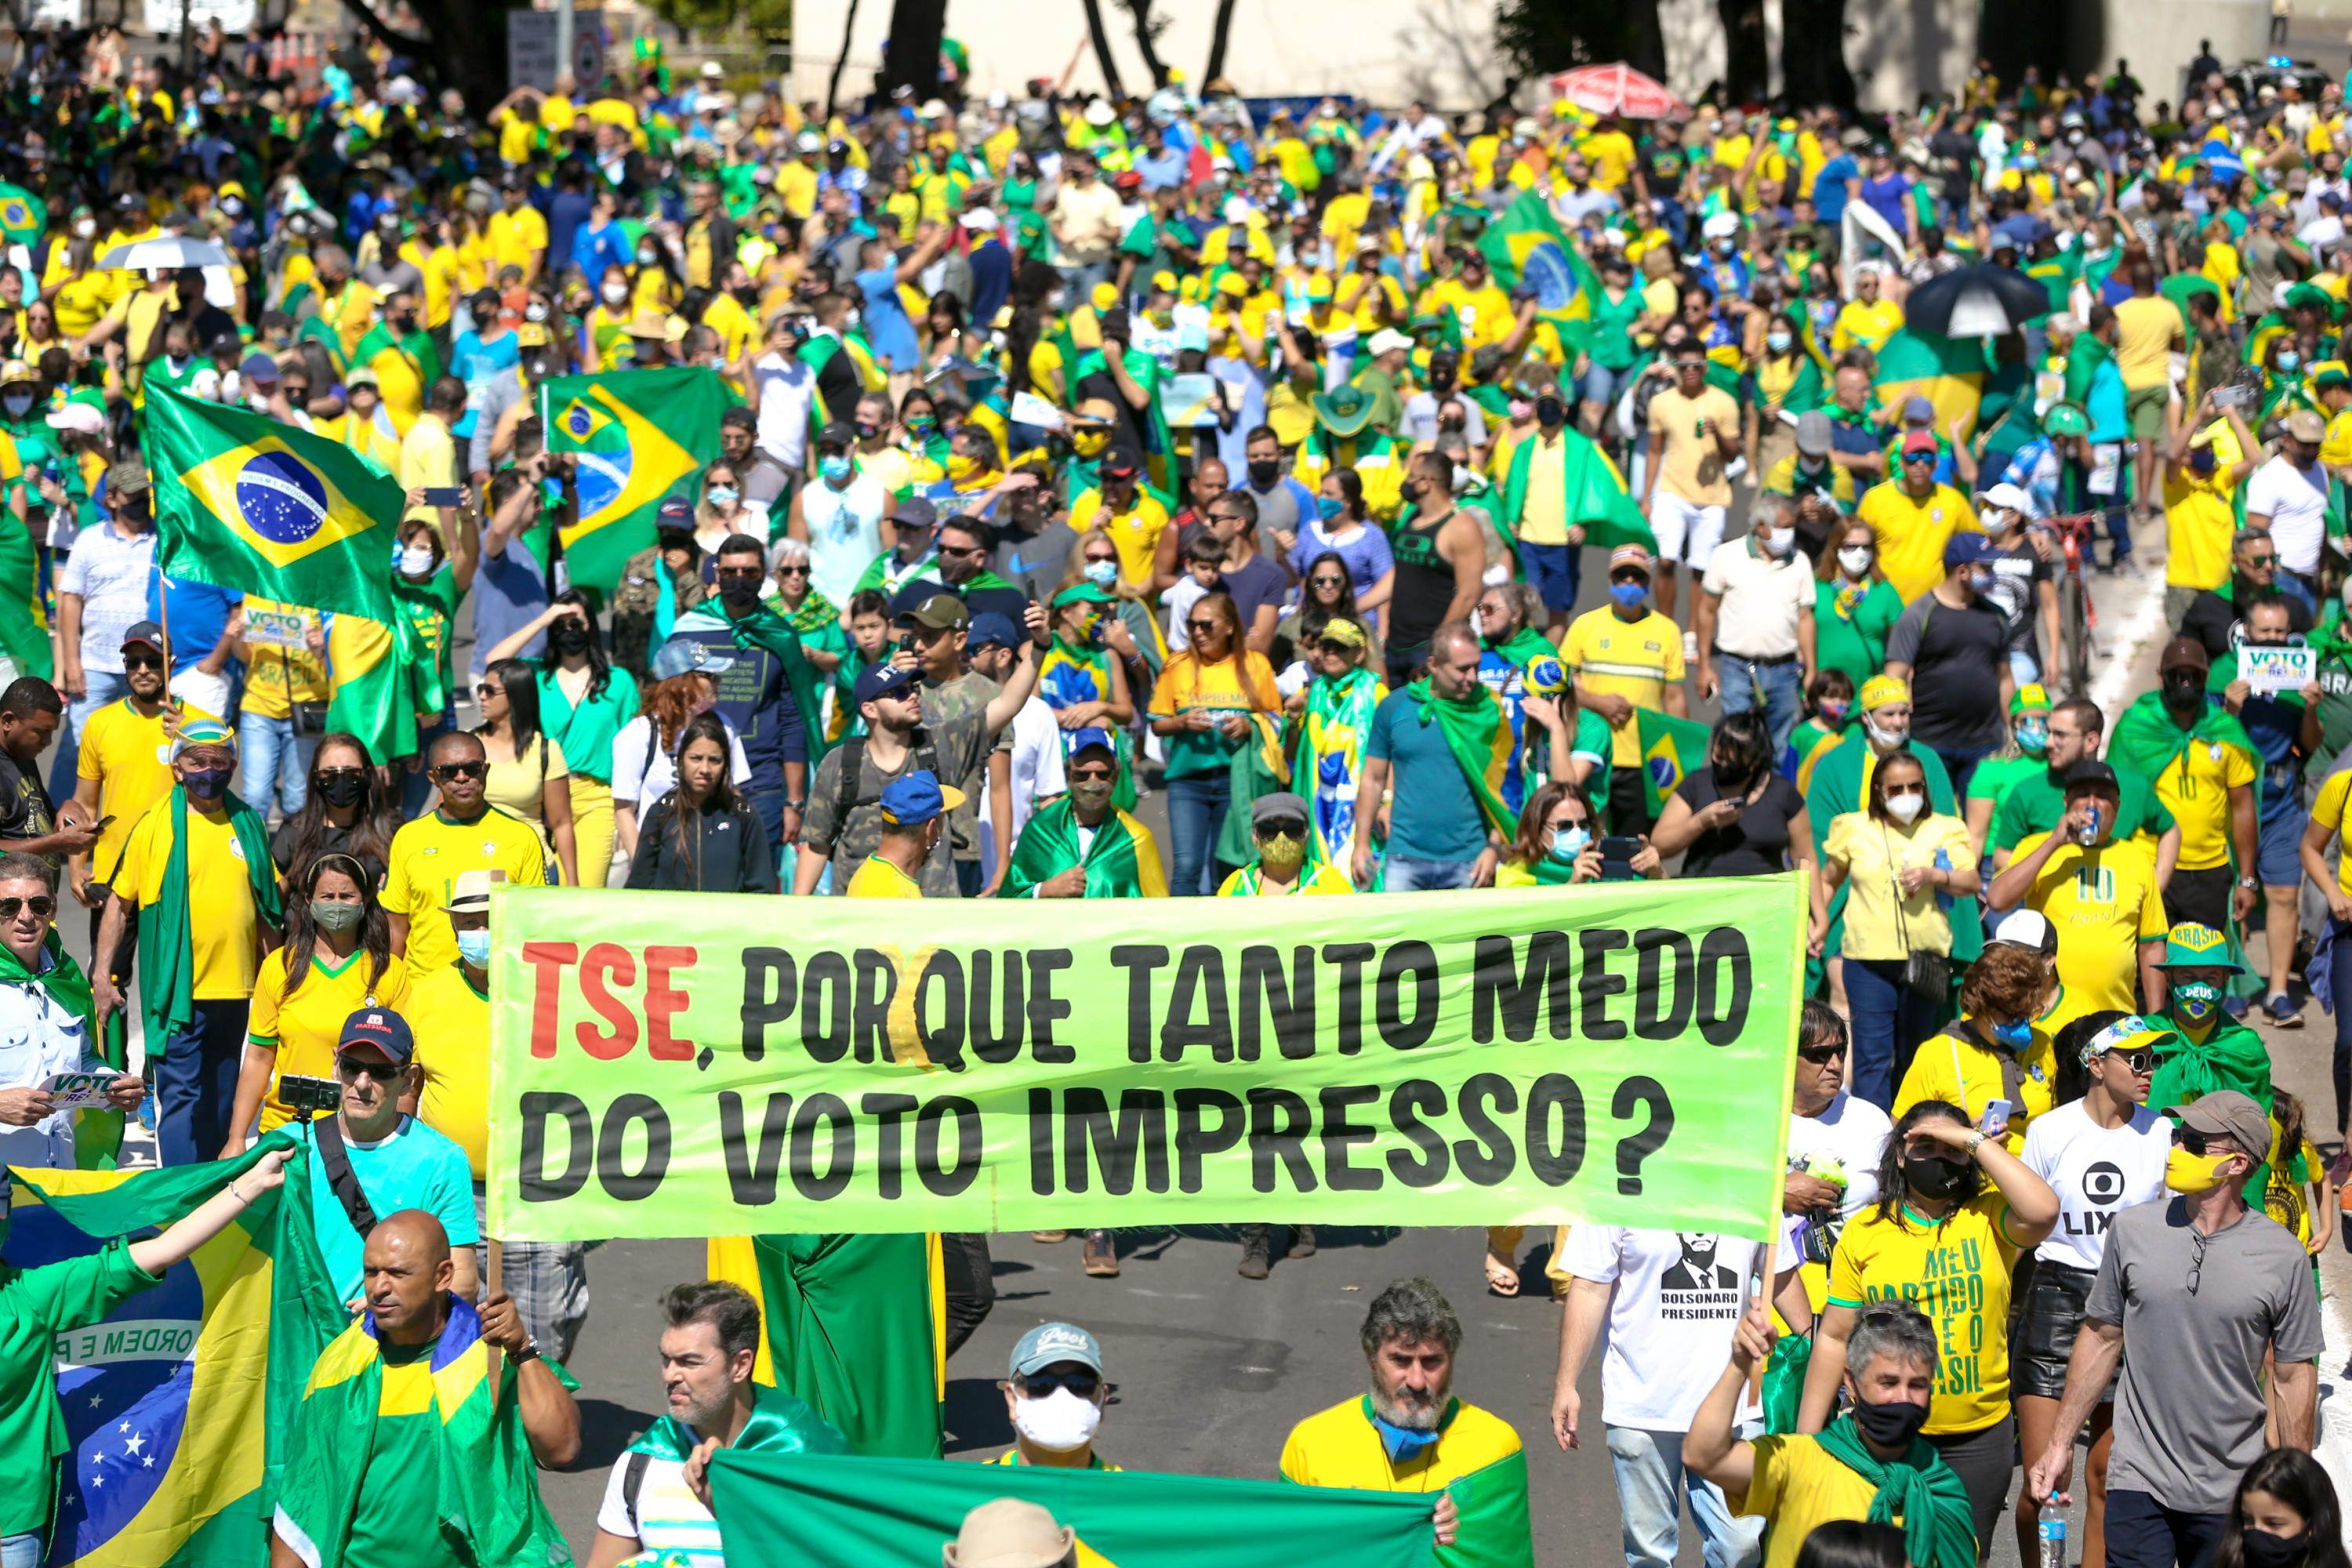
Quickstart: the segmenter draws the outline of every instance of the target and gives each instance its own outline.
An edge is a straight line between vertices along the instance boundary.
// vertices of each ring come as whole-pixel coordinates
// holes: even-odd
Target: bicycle
[[[2054,516],[2039,522],[2057,535],[2060,551],[2058,593],[2060,603],[2062,647],[2053,651],[2053,661],[2063,672],[2068,697],[2087,697],[2097,617],[2086,577],[2093,560],[2094,528],[2105,515],[2101,510]]]

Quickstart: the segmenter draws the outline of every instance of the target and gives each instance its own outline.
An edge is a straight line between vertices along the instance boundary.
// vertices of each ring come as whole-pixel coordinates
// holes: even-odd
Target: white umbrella
[[[160,237],[114,247],[98,262],[101,268],[129,270],[175,270],[229,266],[230,258],[222,247],[214,241],[185,237]]]

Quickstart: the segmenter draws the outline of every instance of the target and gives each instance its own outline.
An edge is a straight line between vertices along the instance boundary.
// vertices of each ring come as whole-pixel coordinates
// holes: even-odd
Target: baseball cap
[[[1272,825],[1295,823],[1303,826],[1309,819],[1307,802],[1293,792],[1276,791],[1259,797],[1251,805],[1251,822],[1254,829],[1263,829]]]
[[[915,683],[917,677],[914,671],[887,661],[869,667],[859,675],[853,690],[853,705],[857,706],[885,697],[895,695]]]
[[[1942,560],[1947,569],[1979,562],[1996,553],[1990,543],[1982,533],[1962,531],[1952,535],[1946,544]]]
[[[941,785],[935,773],[926,769],[918,769],[900,776],[883,788],[880,799],[881,818],[887,826],[919,826],[943,813],[963,804],[965,797],[961,790]]]
[[[2065,774],[2063,784],[2066,793],[2071,794],[2082,789],[2095,787],[2115,794],[2120,794],[2117,776],[2110,765],[2097,759],[2085,759],[2074,764]]]
[[[1818,410],[1811,410],[1801,416],[1796,424],[1794,440],[1797,451],[1803,456],[1816,458],[1828,455],[1832,447],[1832,427],[1827,415]]]
[[[817,443],[820,448],[834,445],[845,449],[855,445],[857,438],[856,428],[845,421],[835,420],[824,424],[817,433]]]
[[[1325,623],[1318,636],[1318,640],[1326,640],[1350,647],[1362,647],[1367,646],[1368,639],[1362,627],[1354,620],[1342,616],[1336,616]]]
[[[152,489],[152,479],[144,463],[136,458],[121,458],[114,461],[107,469],[104,476],[104,484],[107,493],[129,495],[144,493]]]
[[[994,211],[985,207],[975,207],[965,211],[960,215],[958,221],[962,227],[970,231],[980,232],[994,231],[1000,227],[1000,222]]]
[[[1413,346],[1413,341],[1410,336],[1392,328],[1384,328],[1373,335],[1369,345],[1369,353],[1372,357],[1395,350],[1410,351]]]
[[[901,612],[896,618],[900,625],[910,623],[929,630],[966,627],[971,624],[971,612],[961,600],[950,594],[940,593],[928,596],[913,608]]]
[[[2191,668],[2200,671],[2210,669],[2210,657],[2202,643],[2186,636],[2174,637],[2166,644],[2159,657],[2158,668],[2160,676],[2176,668]]]
[[[1939,449],[1937,438],[1931,431],[1920,429],[1907,432],[1903,437],[1900,447],[1901,455],[1906,458],[1917,454],[1936,455]]]
[[[649,665],[650,673],[656,682],[701,670],[718,671],[732,661],[722,657],[714,658],[706,645],[693,639],[672,637],[655,651]]]
[[[349,1015],[341,1028],[338,1044],[339,1048],[360,1045],[373,1046],[396,1065],[405,1066],[415,1056],[415,1040],[410,1026],[401,1015],[384,1006],[363,1007]]]
[[[503,875],[480,867],[460,872],[451,884],[449,892],[442,908],[446,913],[488,913],[492,888]]]
[[[690,502],[679,496],[672,496],[663,500],[657,510],[656,521],[657,531],[673,530],[692,533],[694,530],[693,508]]]
[[[160,654],[164,653],[166,647],[163,630],[156,621],[143,620],[131,626],[123,634],[120,645],[121,648],[127,649],[134,646],[146,646]]]
[[[1915,395],[1906,399],[1900,415],[1904,422],[1924,424],[1934,419],[1935,410],[1932,403],[1926,395]]]
[[[2025,948],[2048,955],[2056,952],[2056,939],[2054,930],[2045,916],[2032,910],[2020,910],[2011,913],[1995,927],[1990,940],[1996,942]]]
[[[1123,478],[1132,477],[1139,471],[1140,462],[1139,456],[1129,447],[1113,447],[1106,452],[1098,464],[1098,472],[1106,477]]]
[[[2079,1053],[2082,1063],[2086,1066],[2097,1056],[2118,1050],[2127,1051],[2151,1046],[2174,1033],[2165,1025],[2137,1014],[2126,1014],[2109,1022],[2082,1041]]]
[[[923,497],[911,497],[898,503],[888,515],[888,520],[896,524],[929,529],[937,528],[939,521],[937,511],[932,502]]]
[[[2028,712],[2046,712],[2052,710],[2053,704],[2046,689],[2038,683],[2028,683],[2018,688],[2009,705],[2009,712],[2013,715]]]
[[[2188,1105],[2176,1108],[2170,1112],[2181,1126],[2191,1131],[2229,1140],[2238,1150],[2258,1163],[2268,1159],[2273,1134],[2268,1116],[2253,1100],[2238,1090],[2220,1089],[2208,1092]]]
[[[2316,444],[2324,440],[2326,436],[2326,423],[2315,410],[2300,409],[2289,415],[2284,421],[2285,435],[2296,441],[2310,444]]]
[[[1068,1322],[1054,1321],[1033,1327],[1020,1338],[1010,1357],[1010,1376],[1019,1378],[1059,1363],[1076,1363],[1099,1373],[1104,1371],[1097,1340],[1088,1331]]]
[[[940,1547],[944,1568],[1055,1568],[1074,1554],[1076,1538],[1075,1529],[1056,1524],[1052,1515],[1040,1505],[1008,1497],[996,1499],[973,1508],[963,1519],[955,1540]]]
[[[2352,373],[2338,365],[2328,365],[2315,373],[2313,378],[2315,389],[2325,390],[2336,387],[2352,386]]]
[[[2216,968],[2243,973],[2243,963],[2231,958],[2227,935],[2214,928],[2196,921],[2183,921],[2172,926],[2168,933],[2165,953],[2158,968]]]
[[[1996,484],[1979,494],[1979,500],[1983,509],[1997,509],[2030,512],[2032,505],[2031,498],[2020,486],[2003,482]]]
[[[988,610],[971,618],[966,647],[972,650],[992,647],[1018,648],[1025,638],[1023,632],[1011,618],[1001,612]]]
[[[1612,574],[1623,565],[1636,567],[1646,575],[1652,573],[1654,563],[1649,550],[1637,543],[1626,543],[1614,548],[1609,559],[1609,568]]]

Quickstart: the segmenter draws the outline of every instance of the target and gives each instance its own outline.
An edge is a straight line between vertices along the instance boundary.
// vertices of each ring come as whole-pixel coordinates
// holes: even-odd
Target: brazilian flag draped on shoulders
[[[1592,331],[1592,302],[1600,289],[1599,279],[1585,258],[1576,249],[1544,201],[1531,191],[1522,191],[1498,218],[1488,226],[1478,245],[1497,284],[1507,290],[1523,283],[1535,290],[1538,318],[1550,322],[1570,356],[1589,351]]]
[[[1066,795],[1039,809],[1024,826],[999,896],[1007,899],[1028,898],[1037,886],[1072,867],[1083,866],[1087,875],[1086,899],[1166,897],[1169,890],[1150,829],[1127,811],[1115,809],[1096,831],[1085,855],[1080,856],[1074,805]]]
[[[46,226],[47,205],[41,198],[20,185],[0,181],[0,243],[9,246],[23,245],[31,252],[37,253]]]
[[[1432,1549],[1430,1521],[1437,1495],[1292,1486],[1281,1482],[1114,1470],[760,1453],[730,1448],[720,1453],[710,1470],[717,1520],[727,1541],[790,1541],[800,1568],[868,1568],[876,1563],[910,1563],[933,1562],[971,1508],[1007,1496],[1043,1507],[1074,1535],[1077,1568],[1196,1568],[1201,1563],[1262,1563],[1305,1568],[1512,1568],[1505,1559],[1457,1558]],[[1522,1458],[1518,1568],[1529,1563]]]
[[[704,367],[656,367],[551,378],[541,386],[541,410],[549,452],[576,457],[577,519],[561,531],[561,544],[572,584],[608,592],[616,586],[627,559],[654,542],[658,506],[672,495],[688,495],[703,467],[718,458],[719,418],[734,399],[716,372]]]
[[[707,1247],[709,1277],[744,1288],[760,1306],[763,1331],[753,1370],[754,1383],[783,1390],[842,1436],[854,1454],[935,1460],[943,1452],[940,1405],[944,1393],[945,1338],[944,1278],[936,1235],[793,1234],[710,1238]]]
[[[418,1535],[438,1535],[440,1549],[417,1559],[531,1568],[571,1562],[568,1548],[540,1498],[535,1462],[522,1425],[515,1364],[501,1358],[495,1375],[473,1304],[453,1296],[442,1333],[410,1354],[383,1345],[372,1312],[354,1320],[319,1355],[290,1421],[273,1527],[308,1568],[325,1568],[349,1560],[357,1521],[401,1518]],[[407,1462],[375,1463],[389,1453]],[[577,1385],[551,1363],[568,1388]]]
[[[1638,543],[1654,552],[1656,546],[1654,535],[1615,464],[1597,444],[1570,426],[1563,426],[1559,438],[1567,447],[1562,458],[1566,519],[1585,528],[1585,543],[1606,552],[1626,543]],[[1499,521],[1515,531],[1524,513],[1530,476],[1541,435],[1528,435],[1512,447],[1506,469]]]
[[[47,1499],[52,1461],[59,1463],[49,1563],[74,1568],[247,1568],[268,1559],[270,1512],[284,1457],[278,1448],[313,1363],[346,1318],[328,1288],[312,1232],[307,1167],[299,1158],[289,1163],[284,1184],[248,1205],[221,1234],[92,1323],[56,1326],[59,1422],[53,1424],[37,1478],[0,1468],[9,1493]],[[138,1172],[16,1169],[6,1244],[7,1275],[94,1257],[119,1242],[184,1217],[275,1148],[299,1148],[290,1128],[268,1135],[239,1159]]]
[[[2179,764],[2186,772],[2185,760],[2192,746],[2212,747],[2217,757],[2222,748],[2241,752],[2252,774],[2251,787],[2257,817],[2261,812],[2265,764],[2262,754],[2239,720],[2213,700],[2205,702],[2186,730],[2171,718],[2160,690],[2145,692],[2117,720],[2108,747],[2108,758],[2139,773],[2162,794],[2164,775]],[[2261,987],[2243,963],[2243,938],[2240,922],[2233,920],[2227,931],[2229,959],[2242,967],[2231,985],[2239,994],[2256,994]],[[2234,844],[2225,833],[2232,871],[2239,872]]]
[[[822,686],[792,623],[763,604],[741,618],[730,618],[714,598],[676,618],[670,635],[725,633],[738,648],[761,650],[776,658],[783,667],[788,687],[804,725],[811,773],[832,745],[822,721]]]
[[[1507,837],[1516,832],[1516,816],[1505,799],[1504,786],[1516,741],[1508,718],[1494,690],[1480,682],[1466,700],[1451,700],[1437,694],[1426,675],[1403,689],[1423,726],[1436,724],[1447,747],[1463,773],[1488,829]]]

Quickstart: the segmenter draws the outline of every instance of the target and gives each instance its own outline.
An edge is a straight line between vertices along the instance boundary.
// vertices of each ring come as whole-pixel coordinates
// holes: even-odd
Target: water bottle
[[[2039,1568],[2066,1568],[2067,1520],[2065,1512],[2054,1494],[2042,1504],[2038,1513]]]

